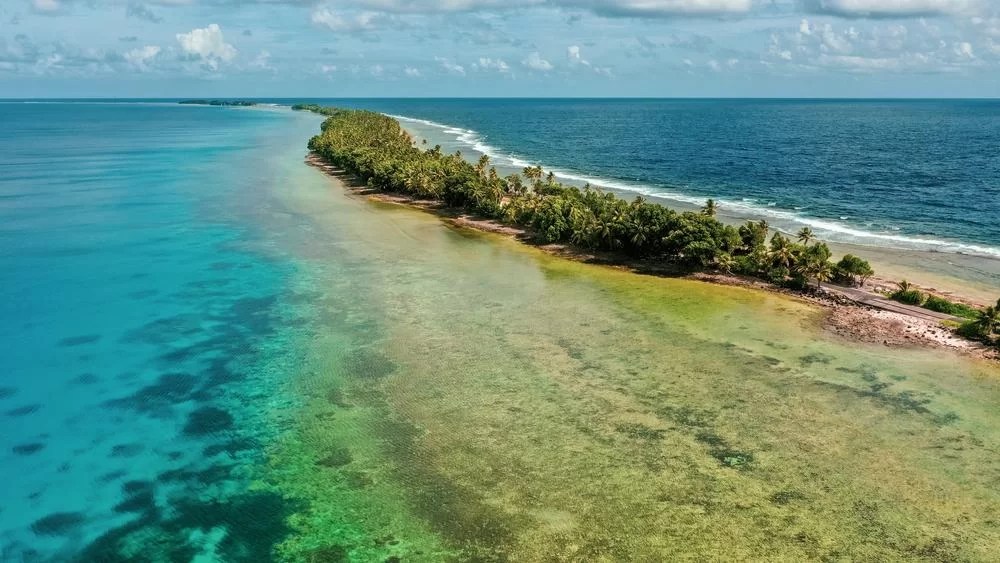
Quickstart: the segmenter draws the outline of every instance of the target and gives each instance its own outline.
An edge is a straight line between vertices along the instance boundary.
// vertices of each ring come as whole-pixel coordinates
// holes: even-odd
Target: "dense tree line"
[[[576,188],[556,182],[552,173],[545,174],[541,167],[527,167],[522,173],[501,177],[485,155],[474,164],[465,160],[460,153],[444,154],[438,146],[422,151],[394,119],[376,112],[327,108],[314,105],[296,105],[294,109],[312,111],[328,116],[320,134],[309,140],[309,149],[334,165],[363,179],[372,189],[411,194],[420,198],[438,200],[506,223],[530,228],[543,243],[570,243],[587,249],[620,252],[631,257],[663,260],[693,268],[714,267],[724,271],[759,277],[777,284],[805,288],[811,280],[818,284],[833,279],[853,284],[874,274],[866,261],[849,255],[836,264],[830,262],[831,253],[826,244],[816,241],[810,229],[803,229],[794,240],[779,233],[771,234],[765,221],[750,222],[738,227],[727,225],[715,218],[717,206],[711,199],[700,212],[678,212],[638,197],[631,202],[591,187]]]

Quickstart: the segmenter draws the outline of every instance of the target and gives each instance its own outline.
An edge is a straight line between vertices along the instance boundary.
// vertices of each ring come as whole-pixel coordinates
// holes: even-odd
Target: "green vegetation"
[[[438,146],[422,151],[394,119],[378,113],[299,104],[292,109],[316,112],[329,117],[322,127],[322,133],[309,141],[309,148],[334,165],[359,177],[375,190],[407,193],[425,199],[436,200],[507,223],[531,229],[540,243],[570,243],[590,250],[619,252],[628,257],[667,262],[686,268],[715,267],[722,270],[761,278],[777,284],[803,289],[814,279],[818,287],[841,271],[830,262],[831,252],[825,244],[816,242],[808,228],[799,233],[799,244],[776,232],[768,241],[769,229],[766,222],[749,222],[737,228],[716,220],[717,204],[710,199],[700,212],[677,212],[638,197],[630,202],[587,185],[581,189],[555,182],[554,176],[537,166],[525,168],[522,173],[501,177],[485,155],[472,165],[459,154],[445,155]],[[870,266],[863,268],[850,261],[850,276],[871,276]]]
[[[994,306],[990,306],[978,311],[976,317],[962,324],[958,330],[959,334],[968,338],[981,340],[987,343],[994,343],[1000,346],[1000,340],[994,342],[993,338],[1000,330],[1000,299]]]
[[[194,100],[184,100],[177,103],[183,105],[198,105],[221,106],[250,107],[255,106],[258,104],[252,101],[238,100],[213,100],[198,99]]]
[[[978,318],[980,310],[963,303],[953,302],[937,296],[929,295],[922,306],[927,309],[934,311],[970,319]]]
[[[920,306],[924,300],[924,295],[906,280],[898,281],[896,291],[892,292],[888,297],[901,303]]]
[[[854,255],[847,254],[838,262],[835,277],[839,281],[851,286],[862,285],[874,274],[874,271],[868,262]]]

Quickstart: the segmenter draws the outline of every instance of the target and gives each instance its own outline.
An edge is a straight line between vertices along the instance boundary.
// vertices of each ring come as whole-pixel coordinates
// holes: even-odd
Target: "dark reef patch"
[[[352,457],[348,449],[344,448],[336,448],[329,454],[316,462],[321,466],[334,468],[343,466],[351,463]]]
[[[241,451],[256,449],[259,445],[255,440],[246,438],[232,440],[219,444],[214,444],[204,447],[202,453],[204,457],[211,457],[222,453],[226,453],[232,456]]]
[[[157,510],[155,498],[152,492],[148,491],[128,496],[115,506],[113,509],[116,513],[152,512]]]
[[[28,415],[37,412],[41,408],[41,404],[32,404],[8,410],[5,414],[12,417],[19,417]]]
[[[91,385],[99,382],[100,378],[95,374],[89,372],[80,374],[70,380],[70,384],[81,385]]]
[[[190,561],[196,557],[199,549],[190,543],[191,530],[225,527],[226,534],[216,547],[216,555],[219,561],[263,562],[277,560],[273,548],[291,532],[286,519],[299,508],[290,504],[279,495],[271,493],[247,493],[222,501],[207,501],[185,500],[172,504],[169,510],[157,511],[154,500],[150,505],[149,489],[130,494],[119,506],[121,512],[134,512],[140,514],[139,518],[104,534],[83,549],[75,561],[81,562],[121,563],[152,560],[147,558],[136,559],[133,550],[137,542],[146,542],[155,537],[157,554],[167,561]]]
[[[86,520],[83,514],[78,512],[57,512],[44,517],[36,521],[31,525],[31,529],[36,535],[43,536],[64,536],[72,533],[82,525]]]
[[[130,458],[137,456],[144,450],[144,446],[142,444],[134,443],[128,444],[120,444],[113,446],[111,453],[111,457]]]
[[[188,469],[177,469],[165,471],[157,476],[157,480],[162,483],[177,482],[186,482],[195,485],[206,486],[222,482],[230,478],[231,467],[223,465],[214,465],[202,470]]]
[[[696,440],[708,446],[709,446],[709,455],[716,459],[719,463],[725,467],[746,471],[752,469],[755,459],[753,452],[744,451],[736,449],[729,444],[724,438],[712,432],[704,431],[696,434]]]
[[[233,427],[234,419],[230,413],[222,409],[215,407],[202,407],[191,412],[183,429],[184,434],[191,436],[201,436],[218,433],[229,430]]]
[[[45,448],[44,444],[35,442],[37,443],[30,443],[17,445],[12,447],[12,451],[14,454],[23,456],[32,455],[40,451]]]
[[[791,490],[783,490],[775,493],[770,496],[769,499],[772,503],[779,506],[783,506],[797,500],[805,500],[805,495],[797,491]]]
[[[98,481],[103,482],[109,482],[117,480],[127,475],[127,471],[123,470],[117,470],[115,471],[109,472],[102,475],[98,478]]]
[[[343,365],[347,376],[368,379],[378,379],[386,377],[394,372],[397,369],[395,363],[379,351],[367,347],[356,349],[348,355]]]
[[[201,333],[202,331],[200,318],[196,315],[179,315],[171,317],[157,319],[128,332],[121,340],[126,343],[141,343],[165,345],[175,341]]]
[[[197,377],[184,373],[167,373],[161,375],[156,382],[140,389],[128,397],[112,400],[105,403],[110,406],[133,409],[138,412],[150,414],[164,414],[174,404],[188,400],[198,381]]]
[[[0,399],[6,399],[12,397],[17,393],[17,389],[15,387],[7,386],[0,386]]]
[[[102,336],[98,334],[92,334],[88,335],[84,335],[60,339],[57,343],[58,346],[63,347],[71,347],[95,343],[100,340],[101,340]]]
[[[835,358],[832,356],[827,354],[816,352],[817,353],[812,353],[799,357],[799,363],[804,367],[809,367],[815,364],[824,364],[822,365],[830,364]]]
[[[617,432],[622,433],[634,439],[651,440],[659,440],[663,438],[665,431],[651,428],[643,424],[637,423],[618,424],[615,428]]]

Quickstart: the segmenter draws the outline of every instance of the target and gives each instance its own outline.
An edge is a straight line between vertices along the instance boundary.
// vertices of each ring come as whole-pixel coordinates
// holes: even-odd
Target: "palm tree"
[[[526,178],[535,182],[540,181],[543,171],[539,165],[534,167],[525,167],[523,170],[523,174]]]
[[[812,275],[816,278],[817,284],[817,289],[820,289],[823,281],[829,281],[833,275],[833,268],[829,261],[824,261],[815,264],[812,269]]]
[[[732,269],[735,265],[735,261],[733,257],[729,254],[724,252],[719,254],[716,258],[716,263],[719,268],[723,271],[728,274],[732,274]]]
[[[485,178],[487,174],[487,170],[489,166],[490,161],[490,157],[484,153],[478,160],[475,169],[479,176]]]
[[[814,232],[808,227],[804,227],[797,233],[797,239],[801,244],[806,245],[815,240]]]
[[[718,208],[716,202],[712,199],[707,199],[705,206],[701,209],[701,214],[710,217],[715,217],[717,213]]]
[[[913,289],[912,285],[906,280],[904,279],[897,283],[897,288],[899,293],[904,293],[908,292]]]
[[[978,316],[974,322],[983,336],[988,337],[1000,328],[1000,301],[998,301],[997,306],[990,306],[980,311]]]
[[[795,251],[789,239],[783,236],[779,233],[775,233],[771,240],[771,249],[769,253],[772,260],[776,263],[787,268],[791,268],[795,260]]]

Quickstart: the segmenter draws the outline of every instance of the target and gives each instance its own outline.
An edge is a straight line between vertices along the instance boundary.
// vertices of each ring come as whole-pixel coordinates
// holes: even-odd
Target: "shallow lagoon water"
[[[34,332],[4,321],[4,342],[17,342],[4,352],[16,375],[4,381],[4,410],[40,405],[3,435],[5,481],[19,485],[3,491],[4,558],[13,560],[34,549],[40,560],[649,561],[700,555],[709,560],[989,560],[1000,542],[1000,371],[995,366],[935,351],[891,350],[836,340],[819,329],[821,311],[807,304],[773,294],[632,274],[557,259],[501,238],[445,227],[435,216],[351,197],[319,172],[302,164],[302,143],[320,122],[312,116],[198,108],[206,134],[247,143],[223,155],[203,147],[159,194],[183,194],[183,213],[126,215],[133,219],[162,217],[159,253],[138,246],[140,236],[108,249],[104,268],[6,269],[4,288],[20,288],[17,299],[4,299],[4,319],[39,319]],[[45,307],[22,296],[43,289],[58,295],[56,282],[43,283],[52,272],[77,272],[80,297]],[[14,454],[12,447],[43,443],[43,450]],[[4,230],[4,248],[24,231]],[[140,249],[131,260],[120,259],[133,241]],[[52,231],[48,240],[61,243],[71,237]],[[81,318],[64,326],[57,312]],[[27,259],[5,250],[4,261]]]

